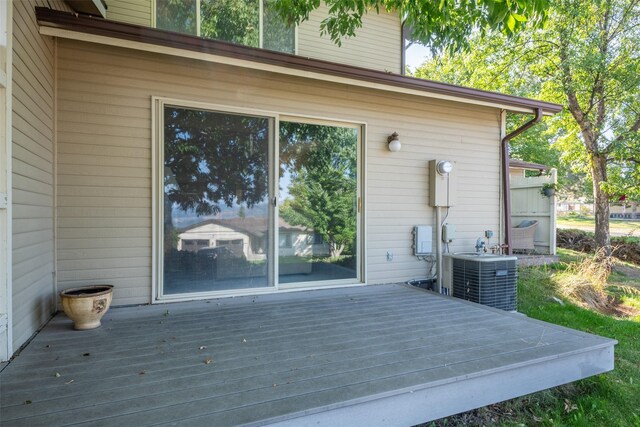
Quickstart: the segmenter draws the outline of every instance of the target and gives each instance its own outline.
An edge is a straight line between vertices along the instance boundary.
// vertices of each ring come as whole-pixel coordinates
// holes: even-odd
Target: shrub
[[[595,255],[588,257],[577,263],[570,264],[566,270],[556,274],[554,280],[561,295],[579,305],[588,307],[602,312],[606,312],[611,302],[611,297],[606,293],[607,282],[613,266],[613,258],[605,256],[604,251],[600,250]]]

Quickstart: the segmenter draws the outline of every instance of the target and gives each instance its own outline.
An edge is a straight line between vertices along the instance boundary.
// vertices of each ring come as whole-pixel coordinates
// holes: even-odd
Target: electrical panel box
[[[431,160],[429,163],[429,205],[435,207],[450,207],[455,205],[456,188],[455,171],[455,162],[436,160]],[[438,170],[438,165],[442,163],[449,163],[453,168],[449,173],[440,173]]]
[[[433,251],[432,241],[433,237],[433,231],[431,226],[427,225],[416,225],[413,230],[414,238],[414,255],[419,256],[431,254]]]
[[[442,228],[442,241],[445,243],[450,243],[455,239],[455,235],[456,231],[455,225],[447,223],[445,223]]]

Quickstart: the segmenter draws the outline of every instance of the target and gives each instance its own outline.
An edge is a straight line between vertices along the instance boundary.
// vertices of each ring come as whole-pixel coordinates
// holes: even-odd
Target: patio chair
[[[536,229],[538,225],[538,221],[534,220],[523,220],[521,223],[511,229],[512,250],[535,250],[534,239]]]

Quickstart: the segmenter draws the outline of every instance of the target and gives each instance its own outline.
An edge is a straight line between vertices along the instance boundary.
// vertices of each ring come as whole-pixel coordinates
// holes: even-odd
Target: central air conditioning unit
[[[453,296],[462,299],[507,311],[517,311],[517,257],[485,254],[465,253],[455,254],[445,255],[444,284],[450,284]]]

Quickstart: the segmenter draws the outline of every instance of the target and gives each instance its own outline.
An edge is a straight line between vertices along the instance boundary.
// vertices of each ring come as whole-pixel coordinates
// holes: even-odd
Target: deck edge
[[[450,381],[438,385],[428,384],[390,395],[380,396],[372,396],[367,400],[334,407],[323,407],[285,416],[248,425],[264,425],[284,427],[344,425],[345,420],[349,420],[350,426],[388,426],[392,425],[405,426],[415,425],[550,388],[613,370],[614,366],[614,342],[610,341],[609,345],[598,345],[581,352],[573,352],[563,357],[545,358],[527,366],[514,366],[487,374]]]

